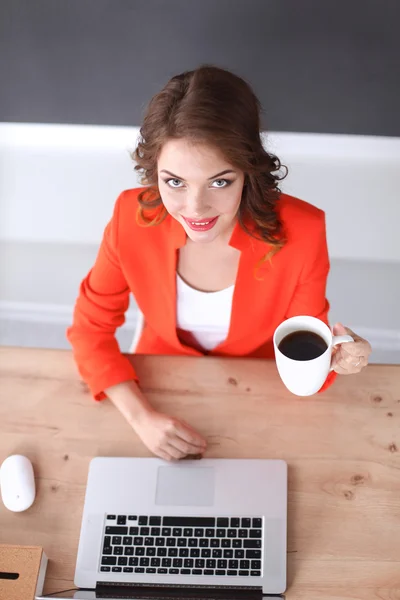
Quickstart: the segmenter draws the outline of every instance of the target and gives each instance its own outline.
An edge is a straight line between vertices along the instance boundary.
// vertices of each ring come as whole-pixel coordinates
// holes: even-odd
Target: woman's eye
[[[172,178],[165,181],[167,184],[168,185],[173,188],[178,188],[182,186],[180,184],[182,183],[181,180],[177,179],[172,179]]]
[[[217,179],[219,180],[215,180],[213,183],[213,186],[219,188],[227,187],[231,182],[230,180],[222,179]],[[214,186],[214,183],[215,184],[217,185]]]

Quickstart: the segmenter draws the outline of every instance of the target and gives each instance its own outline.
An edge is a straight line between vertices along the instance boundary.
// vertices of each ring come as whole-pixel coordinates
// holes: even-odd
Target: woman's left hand
[[[332,355],[332,365],[333,369],[336,373],[345,375],[359,373],[368,364],[368,360],[372,350],[371,346],[368,341],[362,338],[348,328],[338,323],[333,328],[333,335],[349,335],[354,338],[354,342],[345,342],[336,347]]]

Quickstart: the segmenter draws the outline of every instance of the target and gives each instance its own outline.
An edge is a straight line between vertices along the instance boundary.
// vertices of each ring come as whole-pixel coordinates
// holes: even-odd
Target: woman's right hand
[[[138,435],[149,450],[159,457],[168,461],[182,459],[191,455],[202,455],[206,449],[207,444],[204,438],[186,423],[175,418],[154,410],[146,411],[132,426]]]

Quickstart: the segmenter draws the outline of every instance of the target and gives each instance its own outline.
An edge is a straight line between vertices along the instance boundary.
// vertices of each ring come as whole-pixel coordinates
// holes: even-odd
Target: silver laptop
[[[265,595],[282,594],[286,587],[287,485],[287,464],[280,460],[244,459],[216,459],[186,460],[170,464],[155,458],[94,458],[90,464],[75,575],[75,585],[89,595],[76,598],[194,598],[258,599]]]

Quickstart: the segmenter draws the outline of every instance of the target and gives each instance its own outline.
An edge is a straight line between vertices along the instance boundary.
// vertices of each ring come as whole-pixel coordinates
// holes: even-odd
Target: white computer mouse
[[[21,455],[10,455],[2,464],[0,470],[0,489],[3,502],[7,509],[14,512],[21,512],[28,509],[33,503],[35,498],[35,482],[33,468],[29,459]]]

